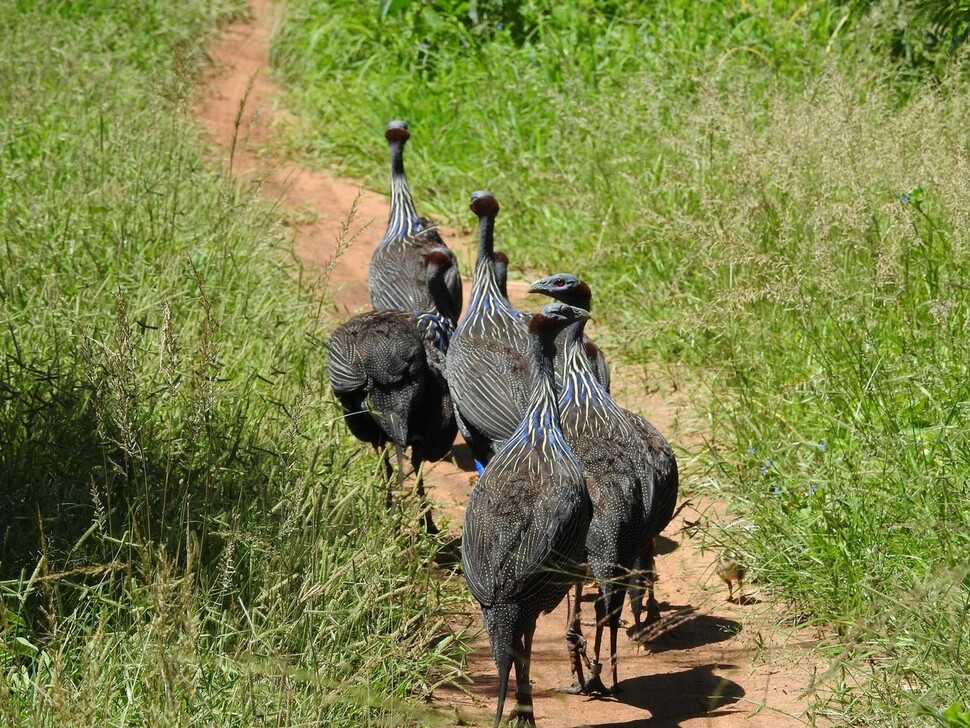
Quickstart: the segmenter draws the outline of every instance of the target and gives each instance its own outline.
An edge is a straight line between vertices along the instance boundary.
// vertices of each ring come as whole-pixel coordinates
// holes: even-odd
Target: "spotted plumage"
[[[462,292],[461,279],[453,253],[445,245],[432,222],[417,214],[404,171],[403,150],[410,135],[406,123],[393,120],[388,126],[385,136],[389,143],[391,155],[391,199],[388,226],[371,259],[368,280],[371,304],[374,309],[390,309],[408,311],[430,311],[441,314],[456,323],[462,306]],[[445,287],[448,292],[447,298],[437,300],[430,293],[423,256],[432,249],[442,249],[451,259],[452,264],[445,276]]]
[[[452,339],[447,356],[447,373],[459,426],[472,451],[480,462],[487,463],[497,447],[513,433],[518,426],[529,402],[533,366],[529,354],[528,316],[514,309],[503,294],[496,274],[494,252],[494,223],[500,206],[494,196],[487,192],[475,192],[472,198],[471,209],[480,219],[479,247],[470,301]]]
[[[584,680],[580,655],[583,643],[578,610],[582,586],[578,585],[570,616],[570,633],[567,640],[577,681],[570,692],[599,693],[609,692],[600,678],[600,654],[604,627],[610,629],[610,657],[614,688],[617,680],[616,654],[620,612],[636,561],[651,540],[650,521],[657,475],[647,446],[625,410],[615,403],[596,377],[584,347],[582,321],[566,329],[563,380],[559,401],[563,433],[582,466],[593,505],[593,515],[586,543],[587,560],[601,591],[596,603],[597,622],[594,659],[589,680]]]
[[[463,573],[475,598],[480,602],[499,676],[499,691],[495,725],[501,721],[512,664],[516,669],[517,715],[526,720],[533,718],[529,670],[532,637],[538,615],[556,607],[578,576],[578,562],[582,559],[592,508],[579,463],[560,430],[554,385],[553,358],[555,336],[566,326],[589,314],[557,302],[544,307],[530,322],[530,351],[534,373],[529,404],[519,425],[496,453],[472,491],[465,513],[462,547]]]
[[[451,320],[433,311],[410,312],[384,309],[357,315],[333,331],[328,344],[328,372],[332,389],[344,412],[344,420],[355,437],[378,448],[392,442],[398,454],[399,479],[403,478],[402,450],[410,446],[412,465],[417,472],[422,462],[439,460],[448,453],[457,433],[453,407],[443,372],[444,356],[453,327]],[[432,291],[441,295],[445,274],[451,267],[451,258],[439,248],[425,253],[425,263]],[[435,530],[430,514],[426,512],[425,521],[429,530]],[[417,486],[419,495],[424,497],[420,477]]]
[[[634,617],[634,635],[639,634],[642,626],[643,596],[647,592],[647,625],[660,619],[659,605],[656,600],[654,590],[656,575],[655,557],[656,553],[656,537],[669,525],[675,511],[679,487],[679,475],[677,461],[670,444],[655,426],[637,414],[627,411],[627,419],[638,432],[656,472],[656,477],[648,528],[651,537],[645,549],[634,564],[635,576],[631,583],[630,594],[631,609]]]

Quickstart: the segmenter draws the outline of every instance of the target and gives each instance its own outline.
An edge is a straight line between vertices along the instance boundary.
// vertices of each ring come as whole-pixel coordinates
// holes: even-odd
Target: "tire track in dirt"
[[[596,700],[554,692],[571,681],[564,642],[565,602],[551,614],[540,618],[534,644],[533,685],[537,720],[544,727],[611,726],[770,728],[804,725],[805,698],[800,695],[817,667],[803,648],[807,636],[778,627],[778,611],[751,594],[744,606],[727,602],[725,586],[712,572],[716,555],[702,553],[684,525],[719,510],[718,505],[693,497],[661,538],[657,594],[664,616],[656,637],[641,648],[622,636],[619,656],[620,694],[615,698]],[[293,233],[295,254],[310,268],[331,267],[330,279],[336,305],[335,322],[368,307],[366,277],[369,258],[382,233],[388,209],[387,197],[367,190],[356,181],[299,166],[273,154],[276,122],[289,118],[276,102],[278,91],[268,77],[269,44],[280,6],[266,0],[252,0],[250,18],[227,27],[210,50],[214,65],[206,75],[193,110],[220,158],[237,178],[260,186],[265,196],[285,212]],[[656,389],[645,366],[614,364],[614,391],[619,402],[646,415],[677,445],[700,443],[699,429],[682,392]],[[473,683],[462,689],[442,689],[434,695],[444,717],[452,715],[457,725],[490,725],[498,685],[486,638],[480,632],[467,668]],[[456,446],[457,462],[440,462],[428,471],[427,480],[438,520],[457,532],[470,490],[467,448]],[[546,299],[525,296],[525,280],[510,280],[512,301],[525,310],[537,309]],[[444,233],[461,258],[468,260],[469,244]],[[480,631],[478,608],[469,602],[469,625]],[[591,591],[588,587],[583,616],[592,618]],[[688,456],[679,449],[682,469]]]

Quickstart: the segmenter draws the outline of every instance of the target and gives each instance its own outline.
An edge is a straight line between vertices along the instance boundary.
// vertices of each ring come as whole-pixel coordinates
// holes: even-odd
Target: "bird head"
[[[557,273],[545,277],[533,283],[528,289],[529,293],[537,293],[551,297],[561,302],[589,311],[591,302],[591,291],[588,285],[572,273]]]
[[[531,318],[529,326],[530,333],[543,335],[547,334],[556,335],[568,326],[579,321],[584,321],[592,318],[588,311],[561,302],[549,303]]]
[[[492,193],[487,191],[474,191],[471,196],[471,201],[470,208],[473,213],[480,218],[485,217],[493,217],[497,215],[500,209],[498,201]]]
[[[388,123],[387,128],[385,133],[385,137],[388,142],[406,142],[409,138],[408,124],[400,120],[395,120]]]

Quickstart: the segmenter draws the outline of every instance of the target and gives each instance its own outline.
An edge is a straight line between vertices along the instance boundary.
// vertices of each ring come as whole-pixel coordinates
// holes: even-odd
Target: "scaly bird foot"
[[[587,681],[583,691],[585,694],[599,696],[609,696],[614,693],[604,685],[599,675],[592,675]]]
[[[527,701],[520,700],[510,716],[510,722],[514,725],[536,725],[536,722],[530,695]]]
[[[557,692],[574,695],[586,694],[586,690],[585,686],[576,681],[571,686],[559,688],[555,691]]]

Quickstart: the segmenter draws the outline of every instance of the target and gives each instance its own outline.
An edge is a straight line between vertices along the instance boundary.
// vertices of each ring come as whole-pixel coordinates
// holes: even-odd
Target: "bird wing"
[[[494,440],[504,440],[513,433],[521,421],[529,400],[527,385],[531,379],[531,369],[528,358],[522,353],[501,342],[487,339],[478,339],[473,347],[450,348],[447,363],[449,383],[453,398],[464,422]]]
[[[335,394],[339,395],[348,394],[364,389],[366,385],[366,375],[360,364],[360,351],[356,344],[355,338],[342,326],[335,331],[328,342],[327,353],[327,365],[331,386]]]
[[[434,302],[426,281],[426,271],[424,257],[426,250],[426,244],[412,236],[404,235],[381,244],[375,251],[372,257],[368,277],[368,286],[373,309],[391,309],[405,311],[429,310],[433,308]]]
[[[576,464],[549,460],[547,455],[534,450],[511,451],[506,448],[488,467],[473,491],[466,512],[462,551],[465,575],[474,596],[483,604],[531,599],[554,587],[560,588],[576,578],[571,566],[581,557],[592,511]]]
[[[668,525],[674,513],[679,487],[679,474],[675,456],[668,442],[654,426],[636,413],[624,410],[628,421],[638,433],[647,449],[650,462],[655,471],[649,521],[651,534],[658,534]],[[645,482],[644,489],[649,486]]]

